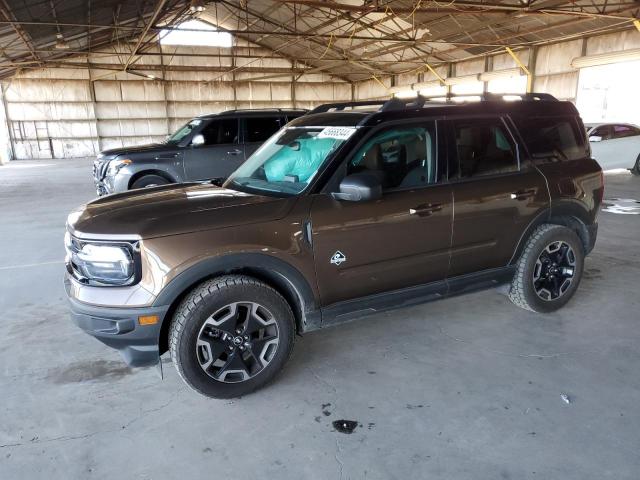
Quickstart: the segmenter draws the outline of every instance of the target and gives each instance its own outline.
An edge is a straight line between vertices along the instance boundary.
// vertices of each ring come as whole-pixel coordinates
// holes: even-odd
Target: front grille
[[[103,158],[97,159],[93,162],[93,168],[92,170],[93,176],[96,182],[102,181],[106,174],[110,160],[114,158],[114,156],[104,156]]]
[[[109,161],[107,160],[102,162],[99,173],[99,179],[101,180],[106,176],[107,168],[108,170]]]

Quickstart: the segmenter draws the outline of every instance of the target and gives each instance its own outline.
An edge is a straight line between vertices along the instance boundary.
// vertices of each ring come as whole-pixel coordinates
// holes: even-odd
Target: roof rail
[[[426,96],[418,95],[414,97],[404,98],[393,97],[387,100],[379,100],[347,102],[331,103],[320,105],[308,112],[308,114],[323,113],[331,110],[340,111],[350,107],[367,106],[371,106],[380,105],[378,111],[389,111],[406,109],[411,108],[422,108],[426,103],[431,102],[436,103],[440,101],[450,102],[456,99],[464,100],[465,98],[474,99],[480,98],[481,101],[503,101],[507,97],[515,97],[522,101],[558,101],[555,97],[547,93],[501,93],[499,94],[486,92],[477,94],[447,94],[431,96]]]
[[[308,112],[308,114],[323,113],[327,112],[331,110],[341,111],[347,108],[351,107],[368,106],[378,105],[382,106],[390,100],[384,99],[386,100],[355,101],[347,102],[329,103],[320,105]]]
[[[219,114],[225,114],[230,113],[228,114],[247,112],[278,112],[301,111],[306,111],[306,109],[300,108],[251,108],[247,109],[236,109],[226,110],[216,113]]]
[[[451,94],[437,95],[426,97],[422,97],[429,101],[444,99],[447,101],[455,99],[474,98],[480,98],[481,101],[500,101],[505,100],[505,97],[516,97],[523,101],[559,101],[553,95],[546,93],[497,93],[483,92],[485,93],[471,94]]]

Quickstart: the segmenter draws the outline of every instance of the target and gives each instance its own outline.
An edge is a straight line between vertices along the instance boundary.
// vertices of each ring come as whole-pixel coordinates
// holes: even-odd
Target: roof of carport
[[[9,76],[21,68],[56,66],[63,58],[79,53],[86,53],[114,43],[131,53],[122,57],[122,69],[134,70],[137,56],[151,45],[160,29],[178,24],[194,15],[287,58],[295,60],[309,71],[325,72],[352,81],[392,73],[401,73],[424,67],[425,61],[434,65],[483,55],[502,50],[507,46],[514,48],[525,47],[598,33],[632,28],[640,6],[636,0],[531,0],[527,3],[516,1],[456,1],[445,3],[430,1],[292,0],[219,0],[208,3],[204,13],[190,13],[189,2],[173,0],[100,0],[15,0],[0,0],[0,78]],[[69,48],[65,50],[55,48],[58,34],[62,36]]]

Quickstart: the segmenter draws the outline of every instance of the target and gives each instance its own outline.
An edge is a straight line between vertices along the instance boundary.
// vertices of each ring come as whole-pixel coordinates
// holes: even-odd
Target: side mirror
[[[382,187],[380,179],[374,172],[364,172],[350,175],[344,178],[339,185],[339,192],[333,193],[333,197],[339,200],[354,201],[367,201],[380,199],[382,195]]]
[[[202,134],[198,134],[193,137],[191,141],[191,145],[195,146],[204,145],[205,141],[204,137]]]
[[[594,135],[589,137],[589,142],[598,142],[602,141],[602,137],[600,136],[596,136]]]

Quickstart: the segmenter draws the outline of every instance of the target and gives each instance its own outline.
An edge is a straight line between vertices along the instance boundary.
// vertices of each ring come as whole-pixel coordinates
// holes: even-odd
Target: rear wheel
[[[169,332],[170,352],[179,374],[188,385],[204,395],[215,398],[226,398],[237,397],[251,392],[265,385],[282,369],[292,351],[295,334],[293,314],[288,304],[280,294],[267,285],[247,276],[229,275],[204,282],[193,290],[182,302],[175,313]]]
[[[152,174],[148,174],[141,177],[134,181],[131,187],[133,189],[144,188],[156,186],[170,184],[169,180],[159,175]]]
[[[576,291],[582,276],[584,260],[584,249],[581,241],[575,232],[566,227],[558,225],[545,224],[538,227],[530,237],[519,261],[510,289],[509,296],[513,303],[522,308],[537,312],[550,312],[558,309],[567,303]]]

